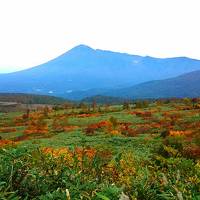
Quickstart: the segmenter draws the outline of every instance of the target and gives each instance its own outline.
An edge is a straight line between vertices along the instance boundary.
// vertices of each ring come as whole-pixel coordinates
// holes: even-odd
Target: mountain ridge
[[[107,89],[105,90],[124,88],[145,82],[157,79],[165,79],[195,70],[200,70],[200,60],[192,59],[186,57],[164,58],[155,58],[148,56],[141,56],[104,50],[94,49],[86,45],[78,45],[60,56],[38,66],[32,67],[32,68],[16,72],[5,74],[0,74],[0,92],[30,93],[59,96],[64,97],[73,92],[90,90],[95,88],[98,89]]]
[[[200,70],[196,71],[195,71],[181,75],[176,77],[163,80],[159,80],[151,81],[143,83],[127,88],[121,89],[114,91],[109,91],[109,95],[113,96],[114,97],[124,97],[133,99],[134,98],[171,98],[175,97],[179,98],[190,97],[199,97],[200,95]]]

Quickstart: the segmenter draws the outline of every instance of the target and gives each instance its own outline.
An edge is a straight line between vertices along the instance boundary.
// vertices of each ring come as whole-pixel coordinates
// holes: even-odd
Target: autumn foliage
[[[0,147],[11,146],[15,145],[16,143],[10,140],[6,140],[0,139]]]
[[[193,132],[191,130],[181,131],[175,131],[171,130],[170,132],[169,130],[169,136],[188,136],[192,135]]]
[[[93,104],[66,106],[59,105],[56,109],[52,110],[46,107],[36,110],[27,110],[27,112],[0,114],[0,199],[69,199],[69,194],[71,199],[110,199],[114,200],[137,199],[197,199],[199,195],[200,149],[200,112],[198,100],[154,100],[150,103],[137,101],[122,105],[113,105],[105,106]]]
[[[46,122],[42,119],[35,119],[37,120],[33,120],[29,121],[28,125],[24,132],[24,134],[28,134],[26,135],[33,134],[47,134],[48,132],[48,126]]]
[[[16,128],[12,127],[1,127],[0,129],[0,133],[5,133],[16,132]]]

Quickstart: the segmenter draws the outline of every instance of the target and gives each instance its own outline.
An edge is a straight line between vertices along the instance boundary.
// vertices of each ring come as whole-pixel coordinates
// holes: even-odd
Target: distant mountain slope
[[[82,99],[82,102],[88,103],[92,104],[90,103],[96,102],[98,104],[122,104],[127,101],[130,101],[127,99],[118,97],[104,96],[99,95],[95,96],[89,97]]]
[[[14,102],[26,104],[60,104],[68,102],[71,102],[64,99],[52,96],[38,95],[27,94],[15,93],[0,93],[0,102]]]
[[[200,97],[200,70],[196,71],[182,75],[177,77],[164,80],[156,81],[152,81],[136,85],[132,87],[116,90],[111,90],[108,92],[106,92],[102,95],[107,95],[111,96],[127,98],[135,99],[142,98],[156,98],[183,97]]]
[[[84,45],[79,45],[62,55],[46,63],[33,68],[13,73],[5,74],[0,74],[0,92],[32,93],[41,94],[52,94],[50,95],[65,97],[70,96],[70,93],[78,91],[84,91],[96,88],[99,90],[104,89],[113,89],[127,87],[140,83],[152,80],[165,79],[196,70],[200,70],[200,61],[184,57],[161,59],[156,58],[139,56],[100,50],[96,50]],[[81,96],[75,97],[80,99]],[[94,91],[93,95],[95,95]]]

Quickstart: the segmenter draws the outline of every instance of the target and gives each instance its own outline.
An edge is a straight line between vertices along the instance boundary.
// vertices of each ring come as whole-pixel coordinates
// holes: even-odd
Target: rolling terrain
[[[25,104],[62,104],[67,102],[71,102],[65,99],[57,97],[51,96],[29,94],[17,93],[0,93],[0,102],[13,102]]]
[[[6,74],[0,74],[0,92],[23,93],[29,93],[50,95],[64,97],[69,97],[73,99],[79,99],[101,93],[101,91],[118,89],[130,87],[134,85],[149,81],[165,79],[173,77],[196,70],[200,70],[200,61],[184,57],[170,58],[163,59],[150,57],[148,56],[144,57],[140,56],[101,50],[92,48],[85,45],[79,45],[55,59],[30,69]],[[94,91],[85,96],[80,93],[86,94],[87,91]]]
[[[100,97],[102,102],[103,99],[108,99],[110,96],[110,100],[115,97],[118,98],[116,97],[123,99],[149,99],[154,98],[152,99],[161,98],[171,98],[176,97],[174,98],[195,97],[199,97],[200,95],[200,71],[195,71],[181,75],[177,77],[161,80],[151,81],[135,85],[131,87],[116,89],[99,89],[97,90],[93,89],[85,91],[79,91],[73,92],[65,96],[68,97],[66,98],[79,100],[82,99],[88,101],[90,101],[95,98],[96,95],[98,101]],[[122,101],[117,101],[120,102]]]
[[[178,98],[191,97],[199,97],[200,95],[200,71],[193,71],[195,72],[188,73],[177,77],[164,80],[154,81],[152,81],[136,85],[132,87],[115,90],[103,93],[106,95],[121,97],[133,99],[154,98],[169,98],[174,97]]]
[[[167,199],[180,200],[184,199],[198,200],[200,196],[200,186],[199,182],[200,172],[200,114],[200,99],[193,100],[189,99],[176,99],[168,101],[140,102],[130,104],[126,107],[120,104],[112,106],[106,105],[85,105],[81,107],[63,107],[58,110],[53,108],[47,109],[37,109],[32,111],[0,113],[0,198],[8,200],[30,199],[37,200],[76,200],[80,199],[101,200],[129,200],[133,199],[142,200],[156,200]]]

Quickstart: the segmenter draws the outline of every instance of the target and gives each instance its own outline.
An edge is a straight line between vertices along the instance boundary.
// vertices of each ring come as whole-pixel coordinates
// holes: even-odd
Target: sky
[[[200,27],[199,23],[200,17],[200,0],[16,0],[0,0],[0,73],[10,72],[32,67],[46,62],[62,54],[77,45],[84,44],[95,48],[130,53],[130,54],[159,57],[168,57],[185,56],[193,58],[200,59]]]

